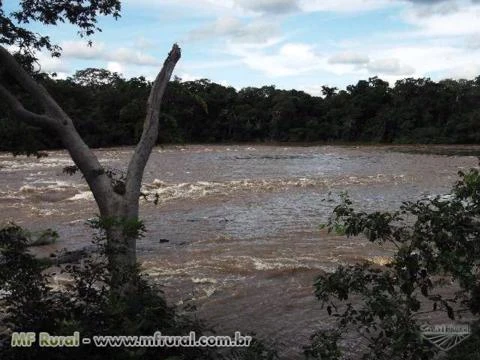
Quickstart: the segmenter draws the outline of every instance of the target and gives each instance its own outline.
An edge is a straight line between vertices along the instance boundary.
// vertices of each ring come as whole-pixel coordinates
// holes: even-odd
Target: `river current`
[[[195,304],[198,317],[206,319],[222,335],[238,330],[244,333],[254,332],[261,338],[276,345],[283,359],[293,359],[300,356],[302,349],[315,329],[326,325],[328,318],[313,295],[313,281],[322,271],[332,271],[337,265],[368,259],[381,264],[390,255],[390,250],[371,245],[364,238],[348,239],[328,234],[318,226],[325,223],[339,199],[338,193],[347,191],[357,207],[366,210],[395,210],[404,200],[414,200],[420,197],[446,194],[457,179],[457,172],[478,165],[477,157],[464,154],[464,150],[480,150],[472,147],[453,147],[311,146],[307,147],[248,145],[194,145],[159,147],[154,149],[145,173],[143,191],[151,201],[158,196],[158,205],[141,200],[141,216],[149,232],[137,244],[139,259],[145,270],[160,284],[171,304]],[[73,164],[65,151],[50,151],[48,158],[14,157],[7,153],[0,153],[0,206],[2,210],[2,222],[12,221],[31,230],[53,228],[61,234],[58,243],[44,247],[43,252],[47,253],[64,248],[81,248],[89,244],[93,232],[84,222],[97,214],[96,206],[81,174],[70,176],[61,172],[64,167]],[[126,166],[133,148],[97,149],[97,155],[105,166],[122,171]],[[438,155],[453,149],[458,155]]]

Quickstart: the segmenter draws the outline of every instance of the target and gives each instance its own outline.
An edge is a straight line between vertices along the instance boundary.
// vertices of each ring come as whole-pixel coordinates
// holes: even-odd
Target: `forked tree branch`
[[[101,216],[111,216],[110,212],[115,212],[122,196],[114,192],[110,180],[96,157],[77,132],[72,121],[51,96],[45,88],[34,80],[5,48],[0,45],[0,67],[17,81],[45,111],[44,116],[26,110],[19,100],[5,87],[0,84],[0,93],[15,114],[21,119],[32,124],[53,128],[70,154],[73,160],[85,177],[100,209]],[[138,209],[138,202],[143,174],[147,162],[158,137],[160,105],[167,85],[170,79],[176,64],[181,56],[181,51],[178,45],[174,44],[162,68],[153,84],[147,104],[147,113],[141,138],[136,148],[128,166],[125,188],[125,195],[121,202],[125,205],[131,204],[133,209]],[[134,210],[131,214],[138,212]]]
[[[139,198],[140,194],[140,189],[144,170],[152,150],[156,143],[158,137],[160,106],[166,87],[170,79],[176,64],[181,56],[181,48],[176,44],[174,44],[161,70],[157,76],[151,90],[147,104],[147,113],[144,124],[142,135],[128,166],[126,182],[126,191],[127,201],[132,201]]]
[[[0,84],[0,95],[4,101],[8,104],[13,113],[15,117],[29,124],[37,126],[46,126],[53,127],[56,123],[55,119],[49,117],[45,115],[41,115],[30,111],[24,108],[20,101],[6,88]]]
[[[110,181],[103,168],[94,154],[85,143],[76,130],[72,121],[43,86],[37,83],[22,67],[8,51],[4,47],[0,46],[0,66],[4,72],[8,73],[23,89],[29,93],[32,97],[45,110],[45,115],[36,114],[26,110],[19,100],[12,95],[8,89],[0,84],[0,93],[14,113],[20,119],[39,126],[51,128],[56,132],[75,163],[83,174],[95,198],[100,210],[101,214],[108,213],[112,199],[115,197]]]
[[[23,68],[10,53],[9,51],[2,46],[0,46],[0,64],[5,72],[6,72],[11,76],[27,91],[31,94],[34,98],[44,109],[47,115],[54,117],[60,117],[66,114],[50,95],[46,89],[40,84],[35,81]]]

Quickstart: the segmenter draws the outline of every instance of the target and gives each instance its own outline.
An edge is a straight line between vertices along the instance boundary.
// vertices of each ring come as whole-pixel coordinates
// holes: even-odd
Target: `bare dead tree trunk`
[[[4,47],[0,46],[0,75],[5,72],[14,79],[43,109],[43,113],[39,114],[27,110],[5,85],[0,76],[0,95],[9,106],[14,117],[20,121],[54,130],[69,153],[72,159],[84,176],[99,208],[101,219],[107,219],[113,225],[107,228],[107,248],[109,252],[108,260],[112,278],[112,289],[122,294],[129,287],[128,281],[125,277],[126,271],[136,265],[136,236],[125,228],[124,224],[138,222],[140,190],[145,167],[158,136],[159,124],[159,114],[162,98],[175,66],[181,56],[181,51],[178,45],[174,44],[153,84],[147,104],[147,114],[144,124],[142,136],[129,163],[124,187],[121,191],[114,187],[111,180],[93,152],[85,143],[76,130],[72,120],[61,108],[42,85],[38,84],[18,63],[15,59]]]

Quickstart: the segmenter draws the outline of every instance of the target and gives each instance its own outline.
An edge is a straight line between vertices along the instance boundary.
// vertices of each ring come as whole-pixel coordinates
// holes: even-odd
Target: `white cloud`
[[[84,60],[105,60],[123,64],[140,65],[147,65],[156,66],[161,63],[154,57],[134,48],[121,47],[113,50],[106,48],[105,43],[93,43],[91,47],[85,41],[66,41],[61,43],[61,46],[63,50],[62,55],[63,57],[68,58]]]
[[[220,83],[219,84],[225,87],[231,87],[231,86],[227,80],[222,80],[218,82]]]
[[[142,36],[141,36],[136,39],[135,40],[135,44],[134,42],[135,48],[142,50],[154,47],[153,46],[153,43],[149,40]]]
[[[68,65],[66,61],[60,58],[51,56],[47,53],[42,53],[37,53],[38,62],[40,65],[40,70],[43,72],[50,73],[54,72],[57,73],[61,73],[68,72]]]
[[[387,56],[389,51],[378,52],[371,58],[365,54],[353,51],[345,51],[334,54],[320,54],[313,45],[302,43],[286,43],[274,51],[270,49],[260,49],[254,50],[240,46],[230,46],[231,53],[240,57],[241,61],[251,69],[258,70],[271,77],[280,77],[307,74],[314,76],[320,71],[337,76],[354,76],[358,78],[376,75],[389,76],[409,76],[415,74],[415,69],[401,58],[393,56]],[[318,94],[321,88],[309,88],[308,93]]]
[[[402,63],[396,58],[387,58],[385,59],[380,59],[372,61],[368,63],[367,68],[369,72],[375,75],[398,75],[407,76],[411,75],[415,73],[415,69],[411,66]]]
[[[324,81],[335,84],[355,83],[359,79],[377,75],[390,82],[408,76],[456,77],[473,77],[480,73],[480,14],[480,2],[475,3],[471,0],[246,0],[126,0],[125,4],[129,9],[143,7],[156,16],[156,10],[162,10],[161,16],[170,18],[164,38],[179,37],[191,40],[177,69],[183,78],[195,80],[203,73],[215,78],[217,68],[224,73],[217,78],[222,79],[227,76],[230,83],[267,83],[274,82],[264,77],[292,77],[278,81],[290,84],[296,75],[295,82],[306,80],[303,89],[318,96]],[[42,59],[47,69],[58,72],[65,72],[70,59],[97,60],[96,66],[107,66],[128,76],[145,75],[153,79],[161,63],[154,55],[161,59],[166,54],[158,52],[142,35],[161,30],[137,28],[125,42],[114,48],[111,43],[95,43],[89,48],[85,42],[68,41],[63,43],[64,55],[60,60]],[[339,26],[344,26],[349,17],[363,16],[365,12],[385,8],[394,10],[383,13],[372,13],[372,20],[376,16],[390,16],[385,28],[373,30],[368,26],[359,26],[357,34],[350,32],[350,39],[336,33]],[[335,35],[335,42],[324,40],[316,44],[312,42],[316,34],[302,32],[308,24],[302,16],[309,12],[308,22],[316,17],[315,12],[337,13],[341,15],[320,14],[319,21],[341,18],[338,23],[326,24]],[[241,78],[247,68],[259,71],[251,80]],[[201,25],[194,31],[188,32],[192,23],[179,23],[191,18]],[[391,31],[387,25],[391,23],[405,31]],[[343,29],[342,33],[348,34],[348,30]],[[319,35],[320,40],[328,37]]]
[[[480,64],[478,63],[466,63],[461,66],[459,66],[446,70],[445,74],[447,78],[460,79],[472,79],[480,75]]]
[[[407,23],[415,27],[416,31],[411,34],[415,36],[427,36],[432,37],[445,36],[449,37],[454,36],[475,34],[480,32],[480,5],[474,4],[469,4],[458,9],[457,11],[440,13],[442,12],[433,13],[428,16],[421,16],[415,8],[411,8],[403,14],[403,20]]]
[[[182,73],[178,76],[182,79],[182,82],[193,81],[199,80],[203,78],[204,77],[194,75],[187,73]]]
[[[430,1],[420,1],[406,0],[413,5],[412,10],[420,17],[427,17],[435,15],[445,15],[457,12],[460,8],[458,3],[455,1],[446,0]]]
[[[238,19],[239,18],[227,16],[218,19],[212,23],[190,32],[188,38],[191,40],[210,40],[221,37],[224,37],[234,42],[245,43],[263,43],[268,42],[268,40],[278,35],[280,30],[277,24],[272,22],[268,22],[263,20],[255,20],[248,23],[243,22]]]
[[[35,71],[39,71],[49,73],[53,73],[62,74],[69,71],[68,64],[65,60],[60,57],[52,57],[50,53],[38,51],[35,55],[38,61],[33,64]],[[20,51],[19,47],[15,45],[5,45],[6,50],[13,54]]]
[[[101,57],[104,53],[105,47],[103,43],[93,43],[90,47],[87,42],[83,41],[65,41],[61,43],[62,50],[62,56],[67,58],[88,59],[92,59]]]
[[[377,58],[391,58],[398,59],[403,64],[412,64],[416,70],[415,74],[418,76],[424,76],[425,74],[444,71],[447,69],[457,66],[462,63],[466,54],[460,49],[448,46],[414,45],[399,46],[383,49],[379,49],[373,52]]]
[[[368,63],[370,60],[368,56],[361,53],[353,52],[349,51],[345,51],[345,52],[338,53],[333,56],[329,58],[328,62],[331,64],[345,64],[362,65]]]
[[[360,49],[369,54],[370,62],[361,66],[350,65],[350,72],[341,72],[335,68],[341,65],[332,64],[328,71],[341,75],[348,74],[360,78],[362,74],[366,76],[372,76],[376,75],[392,83],[396,80],[410,76],[417,77],[431,77],[435,80],[451,77],[456,78],[472,78],[480,74],[480,53],[480,49],[465,48],[454,43],[449,45],[447,41],[442,46],[442,42],[435,39],[421,44],[401,44],[397,45],[389,43],[360,44],[356,47],[352,47],[352,52]],[[348,70],[347,65],[342,65],[344,70]]]
[[[279,48],[275,53],[271,54],[268,48],[261,48],[255,49],[245,46],[233,46],[231,43],[229,47],[231,54],[238,56],[242,62],[252,69],[261,71],[267,75],[272,77],[287,76],[303,73],[320,68],[325,61],[315,50],[313,46],[301,43],[286,43]]]
[[[121,3],[125,8],[129,8],[131,10],[141,8],[151,11],[155,10],[164,10],[167,8],[175,8],[179,6],[184,10],[198,14],[220,15],[232,14],[235,7],[234,0],[180,0],[182,1],[174,0],[125,0]]]
[[[235,4],[242,8],[256,12],[262,13],[275,14],[283,14],[293,12],[299,10],[298,4],[298,0],[235,0]]]
[[[305,92],[313,96],[323,96],[322,90],[322,86],[324,85],[303,85],[305,86],[300,86],[300,89]]]
[[[291,65],[300,64],[312,64],[318,60],[318,56],[316,52],[311,45],[299,43],[288,43],[279,48],[279,54],[285,61]]]
[[[104,56],[107,59],[125,64],[144,65],[157,65],[160,63],[154,57],[136,50],[129,48],[119,48],[109,53],[105,53]]]
[[[190,38],[195,40],[208,39],[215,36],[222,36],[233,35],[241,29],[242,25],[241,21],[237,18],[233,17],[224,17],[218,19],[214,22],[203,27],[190,32]]]
[[[328,12],[362,12],[374,10],[382,8],[393,5],[392,1],[388,0],[301,0],[299,3],[299,7],[306,12],[315,12],[319,11]]]
[[[215,69],[227,67],[231,67],[241,65],[242,61],[238,60],[223,60],[201,61],[184,61],[180,64],[179,64],[178,68],[195,69],[195,70],[200,69],[200,70],[207,69]]]
[[[109,61],[107,64],[107,70],[109,70],[111,72],[115,72],[121,74],[123,74],[124,70],[123,65],[119,63],[114,61]]]
[[[210,16],[227,16],[270,15],[281,15],[294,13],[298,11],[305,12],[332,12],[341,13],[364,12],[388,7],[401,5],[401,1],[391,0],[182,0],[181,5],[183,9],[188,9],[197,13],[207,14]],[[150,9],[157,8],[163,9],[166,6],[178,7],[178,0],[125,0],[125,5],[131,7],[141,7]]]
[[[465,42],[465,46],[469,49],[475,50],[480,49],[480,33],[479,33],[466,37]]]

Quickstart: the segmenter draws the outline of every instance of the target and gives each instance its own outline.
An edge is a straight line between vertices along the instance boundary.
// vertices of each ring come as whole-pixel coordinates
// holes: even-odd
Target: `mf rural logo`
[[[451,324],[447,325],[422,325],[420,328],[423,339],[424,338],[431,342],[434,345],[441,350],[446,351],[451,349],[466,339],[471,335],[471,330],[469,324]]]

